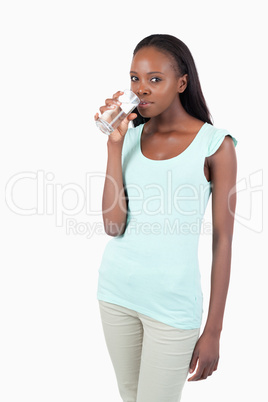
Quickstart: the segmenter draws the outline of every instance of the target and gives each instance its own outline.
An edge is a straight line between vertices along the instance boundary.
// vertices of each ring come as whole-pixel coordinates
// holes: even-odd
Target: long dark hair
[[[176,67],[181,75],[188,74],[188,81],[187,86],[184,92],[180,94],[180,98],[182,105],[188,114],[205,122],[212,124],[212,118],[203,95],[195,63],[191,53],[187,46],[179,39],[171,35],[165,34],[153,34],[140,41],[134,50],[133,57],[141,48],[148,47],[154,47],[166,54],[171,56],[176,63]],[[136,107],[134,111],[138,116],[137,118],[133,120],[134,127],[146,122],[150,119],[141,117]]]

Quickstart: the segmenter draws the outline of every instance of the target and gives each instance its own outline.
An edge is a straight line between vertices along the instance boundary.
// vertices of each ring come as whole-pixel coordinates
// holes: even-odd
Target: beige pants
[[[181,398],[181,393],[187,377],[190,362],[194,348],[199,336],[200,329],[193,329],[187,330],[174,328],[133,310],[115,304],[99,301],[100,313],[107,347],[114,368],[120,394],[124,402],[179,402]]]

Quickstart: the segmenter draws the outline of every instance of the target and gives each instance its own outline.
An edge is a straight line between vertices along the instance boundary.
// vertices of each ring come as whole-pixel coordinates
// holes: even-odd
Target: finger
[[[105,105],[107,106],[115,104],[117,105],[121,105],[121,102],[117,99],[119,98],[107,98],[105,101]]]
[[[213,373],[213,369],[214,365],[212,364],[211,364],[205,368],[202,375],[202,379],[205,379]]]
[[[196,353],[194,353],[191,360],[189,367],[189,373],[190,373],[194,372],[197,364],[198,358],[198,354]]]
[[[131,114],[125,117],[121,124],[126,125],[128,126],[129,122],[133,120],[137,117],[137,114],[135,113],[131,113]]]
[[[203,372],[198,372],[200,371],[196,372],[196,374],[189,378],[188,381],[190,382],[194,381],[198,381],[202,378]]]
[[[132,113],[128,116],[127,117],[128,121],[131,121],[138,117],[136,113]]]
[[[107,110],[113,110],[114,108],[114,110],[119,106],[115,104],[115,103],[113,104],[112,104],[100,107],[100,109],[99,109],[101,113],[101,114],[105,112]]]
[[[212,375],[214,371],[213,368],[212,368],[210,372],[209,371],[208,376],[211,376]]]
[[[94,116],[94,118],[96,121],[99,117],[99,114],[97,112]]]
[[[219,360],[218,358],[214,366],[213,371],[216,371],[218,367]]]
[[[217,369],[218,363],[219,360],[216,361],[216,364],[214,360],[211,364],[207,363],[200,364],[200,359],[198,363],[198,368],[194,376],[191,377],[187,380],[190,381],[197,381],[205,379],[209,376],[211,376],[216,369]]]
[[[187,380],[190,381],[197,381],[201,379],[202,378],[205,367],[206,367],[205,364],[200,363],[200,359],[199,358],[197,370],[195,374]]]
[[[125,93],[122,91],[117,91],[114,95],[113,93],[113,98],[117,98]]]

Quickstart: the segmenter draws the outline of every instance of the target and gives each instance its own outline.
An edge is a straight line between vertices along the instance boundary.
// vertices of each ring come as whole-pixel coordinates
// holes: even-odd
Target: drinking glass
[[[101,131],[106,134],[109,135],[117,128],[124,119],[126,117],[137,107],[141,100],[130,90],[126,89],[123,95],[119,96],[118,100],[121,102],[121,105],[115,105],[116,107],[115,109],[111,109],[107,110],[96,120],[96,124]]]

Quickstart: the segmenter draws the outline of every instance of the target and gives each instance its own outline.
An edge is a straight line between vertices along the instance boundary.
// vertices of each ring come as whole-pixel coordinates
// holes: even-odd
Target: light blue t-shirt
[[[129,199],[126,231],[121,235],[110,239],[105,248],[99,270],[97,299],[123,306],[141,313],[176,328],[187,329],[200,328],[202,320],[203,302],[198,257],[198,246],[202,220],[211,192],[211,184],[206,179],[204,173],[205,158],[215,153],[222,143],[226,135],[230,135],[236,147],[237,140],[226,130],[216,128],[206,122],[189,146],[178,156],[164,160],[153,160],[144,156],[141,150],[141,135],[144,124],[128,129],[124,141],[122,151],[122,162],[123,182]]]

